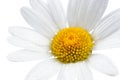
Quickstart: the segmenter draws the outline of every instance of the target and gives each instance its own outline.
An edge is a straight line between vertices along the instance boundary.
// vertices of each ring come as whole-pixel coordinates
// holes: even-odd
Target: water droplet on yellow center
[[[82,28],[78,27],[68,27],[70,28],[65,28],[61,30],[53,37],[50,48],[51,48],[51,53],[55,56],[57,60],[63,63],[74,63],[79,61],[83,61],[87,59],[90,55],[92,51],[93,46],[94,44],[93,45],[93,41],[92,37],[88,31]]]

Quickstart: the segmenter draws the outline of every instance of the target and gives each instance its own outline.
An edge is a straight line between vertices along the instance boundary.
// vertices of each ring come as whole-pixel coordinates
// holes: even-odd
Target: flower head
[[[74,63],[79,61],[83,61],[89,57],[91,53],[93,46],[93,40],[91,36],[88,31],[85,30],[79,27],[78,28],[74,27],[68,27],[70,28],[65,28],[61,30],[56,34],[58,35],[55,35],[51,43],[51,51],[53,52],[51,52],[60,62],[67,63]]]
[[[45,3],[44,0],[30,0],[30,5],[31,3],[32,8],[24,7],[21,10],[22,15],[26,21],[33,28],[31,29],[23,27],[13,27],[9,28],[9,32],[13,35],[12,36],[8,38],[8,41],[14,45],[24,48],[24,49],[15,52],[15,53],[8,55],[8,59],[12,61],[29,61],[34,60],[45,59],[45,61],[41,62],[34,68],[32,70],[28,75],[26,79],[27,80],[47,80],[53,76],[58,73],[58,80],[93,80],[92,75],[88,65],[90,65],[97,70],[109,75],[117,75],[118,72],[116,68],[107,57],[101,54],[95,54],[94,51],[96,50],[114,47],[116,47],[117,41],[114,41],[115,38],[111,38],[112,34],[118,30],[120,29],[119,24],[120,26],[120,9],[118,9],[114,11],[107,16],[103,18],[102,17],[107,6],[108,0],[69,0],[68,8],[66,18],[64,12],[60,3],[59,0],[47,0]],[[109,41],[111,44],[111,41],[114,45],[109,44]]]

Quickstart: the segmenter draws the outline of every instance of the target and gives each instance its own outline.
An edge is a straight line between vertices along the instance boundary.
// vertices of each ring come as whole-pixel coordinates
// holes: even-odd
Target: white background
[[[39,61],[25,62],[21,62],[17,63],[8,61],[6,57],[9,54],[14,51],[18,50],[20,48],[10,45],[7,41],[7,36],[9,36],[8,29],[8,27],[13,26],[24,26],[29,27],[29,26],[22,17],[20,13],[20,8],[24,6],[28,6],[29,4],[29,0],[0,0],[0,80],[24,80],[25,77],[32,67],[36,65]],[[112,59],[112,60],[118,68],[119,72],[120,72],[120,48],[116,49],[114,49],[103,51],[101,51],[101,53],[106,55],[107,56]],[[94,80],[120,80],[120,74],[118,76],[114,77],[112,77],[102,74],[101,73],[96,71],[92,69],[93,74],[94,78]],[[105,14],[106,14],[118,8],[120,8],[120,0],[110,0],[108,7]],[[62,4],[63,4],[64,8],[65,9],[67,5],[67,0],[61,0]]]

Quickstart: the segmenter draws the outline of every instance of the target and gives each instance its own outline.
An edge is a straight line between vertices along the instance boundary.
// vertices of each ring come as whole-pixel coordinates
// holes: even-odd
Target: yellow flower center
[[[93,43],[94,45],[93,40],[90,34],[89,33],[89,32],[82,28],[78,27],[68,27],[70,28],[65,28],[61,30],[53,37],[50,48],[51,48],[51,52],[56,58],[58,60],[63,63],[74,63],[79,61],[83,61],[87,59],[90,55],[92,51],[93,45]]]

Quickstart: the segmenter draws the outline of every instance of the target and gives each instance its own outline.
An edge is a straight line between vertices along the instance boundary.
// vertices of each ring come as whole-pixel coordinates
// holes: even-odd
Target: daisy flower
[[[64,12],[60,3],[59,0],[30,0],[30,5],[32,6],[31,8],[25,7],[21,8],[21,13],[22,15],[26,21],[32,28],[18,27],[9,27],[9,32],[13,35],[8,38],[8,41],[14,45],[22,48],[24,48],[11,54],[8,57],[9,60],[18,62],[22,61],[43,60],[44,60],[32,69],[28,75],[25,80],[47,80],[52,77],[52,76],[57,75],[57,80],[93,80],[92,74],[90,68],[89,70],[89,65],[95,69],[101,72],[109,75],[114,76],[118,74],[118,71],[111,61],[105,56],[101,54],[97,54],[101,52],[95,52],[96,50],[105,49],[116,47],[120,44],[118,44],[119,40],[114,39],[113,33],[115,33],[120,27],[120,9],[118,9],[107,15],[106,17],[102,18],[108,3],[108,0],[69,0],[68,9],[67,8],[66,18]]]

